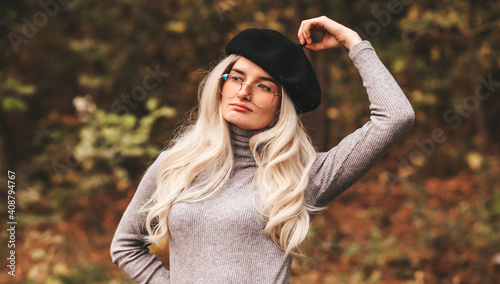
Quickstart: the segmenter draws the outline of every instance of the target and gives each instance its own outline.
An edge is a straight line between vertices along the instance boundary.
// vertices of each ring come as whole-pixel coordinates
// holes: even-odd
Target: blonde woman
[[[146,172],[118,227],[111,246],[111,257],[137,283],[289,283],[289,270],[298,245],[305,239],[311,220],[319,210],[358,180],[413,124],[414,113],[410,104],[394,79],[378,58],[370,43],[362,40],[356,32],[324,16],[303,21],[298,32],[299,44],[293,42],[276,31],[255,29],[245,30],[233,38],[226,47],[227,57],[214,66],[200,86],[197,118],[182,131]],[[303,49],[322,50],[334,48],[341,45],[349,49],[349,55],[361,76],[371,104],[371,118],[365,125],[348,136],[328,152],[316,153],[300,121],[299,114],[314,110],[320,104],[320,85]],[[170,271],[147,250],[147,245],[166,237],[169,241]],[[311,31],[324,33],[322,43],[312,43]]]

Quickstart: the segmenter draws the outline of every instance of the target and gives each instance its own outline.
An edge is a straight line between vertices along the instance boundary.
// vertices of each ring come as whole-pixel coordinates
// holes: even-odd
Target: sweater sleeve
[[[369,121],[360,128],[346,137],[336,146],[327,152],[318,153],[311,170],[311,180],[317,189],[314,194],[315,206],[324,206],[348,188],[363,175],[386,153],[388,149],[410,129],[414,121],[414,112],[408,100],[393,77],[377,56],[370,42],[362,41],[354,46],[349,52],[349,56],[358,70],[363,81],[363,85],[366,89],[370,103],[371,116]]]
[[[117,265],[132,279],[138,283],[169,283],[170,273],[161,262],[157,260],[155,255],[150,254],[143,236],[147,233],[144,227],[144,221],[146,217],[147,213],[139,213],[139,209],[145,204],[156,189],[156,177],[159,166],[164,157],[165,152],[162,152],[153,164],[149,168],[144,175],[132,200],[124,213],[113,238],[110,249],[112,260]]]

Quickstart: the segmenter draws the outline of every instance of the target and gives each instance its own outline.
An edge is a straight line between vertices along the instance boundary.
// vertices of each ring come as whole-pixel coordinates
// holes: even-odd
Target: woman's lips
[[[235,104],[231,104],[231,106],[233,106],[237,111],[252,112],[252,110],[250,108],[243,104],[233,103]]]

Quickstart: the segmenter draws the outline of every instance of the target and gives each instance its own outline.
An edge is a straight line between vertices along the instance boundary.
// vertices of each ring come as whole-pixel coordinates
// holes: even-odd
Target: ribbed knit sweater
[[[156,188],[156,177],[159,165],[166,153],[161,154],[144,175],[132,200],[121,219],[111,245],[111,255],[114,262],[133,279],[139,283],[274,283],[289,283],[289,272],[293,256],[283,259],[284,252],[264,232],[265,224],[254,207],[252,180],[257,166],[249,147],[249,139],[259,131],[247,131],[232,125],[232,144],[234,155],[234,167],[227,182],[215,193],[203,201],[192,203],[177,203],[172,207],[168,217],[169,232],[170,270],[166,269],[148,250],[143,238],[146,233],[143,228],[145,213],[137,214],[138,210],[149,198]],[[305,192],[306,203],[317,206],[324,206],[348,188],[374,165],[388,149],[393,144],[413,125],[414,113],[408,100],[392,76],[379,59],[368,40],[356,44],[348,53],[361,76],[370,101],[371,116],[369,121],[327,152],[318,153],[310,173],[310,180]]]

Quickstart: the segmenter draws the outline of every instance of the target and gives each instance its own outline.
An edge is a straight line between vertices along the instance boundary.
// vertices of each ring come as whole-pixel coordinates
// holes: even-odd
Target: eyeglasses
[[[230,98],[237,96],[239,91],[243,88],[243,85],[247,85],[251,87],[251,96],[250,96],[252,103],[259,107],[266,107],[272,104],[274,100],[274,97],[278,96],[270,83],[256,83],[251,85],[244,83],[242,78],[238,76],[230,74],[224,74],[220,77],[221,83],[219,86],[219,90],[221,94],[225,97]]]

